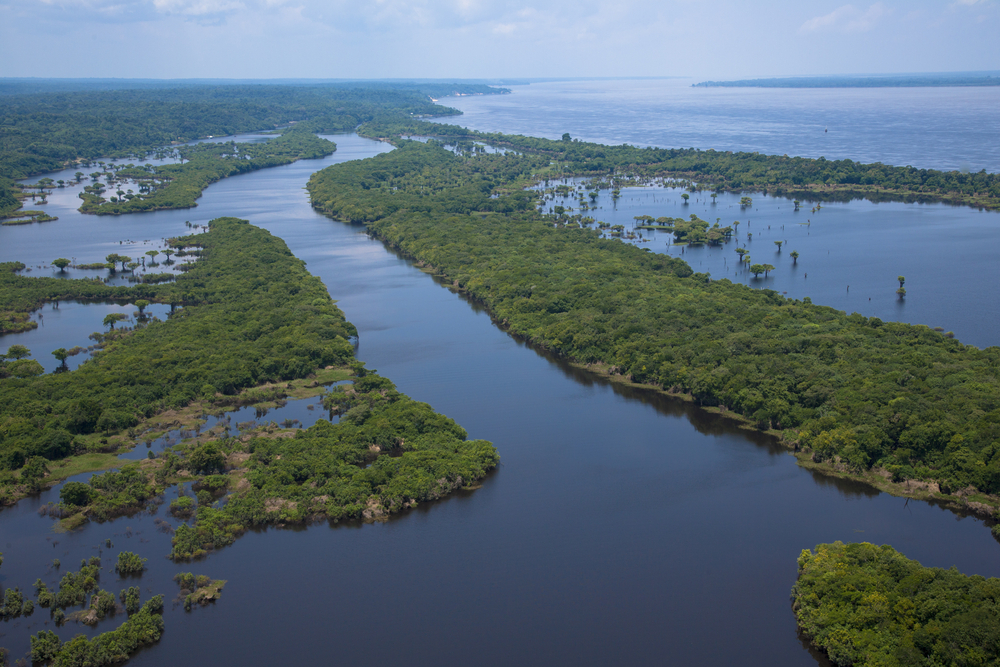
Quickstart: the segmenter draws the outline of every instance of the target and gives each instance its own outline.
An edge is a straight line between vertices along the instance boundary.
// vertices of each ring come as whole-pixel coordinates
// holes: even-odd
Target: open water
[[[1000,577],[1000,548],[980,521],[808,473],[765,438],[663,397],[614,387],[539,353],[500,331],[485,313],[364,234],[363,228],[330,221],[311,210],[303,186],[313,171],[336,162],[375,155],[389,147],[350,135],[336,137],[339,149],[333,156],[234,177],[208,187],[197,208],[101,219],[60,212],[60,221],[46,224],[49,246],[32,236],[41,225],[1,229],[0,259],[43,263],[72,249],[101,258],[121,239],[162,239],[222,215],[242,216],[280,236],[323,282],[361,334],[358,357],[396,383],[400,390],[455,419],[475,438],[491,439],[501,452],[503,465],[475,491],[421,507],[384,524],[268,530],[250,534],[204,560],[184,565],[168,562],[169,539],[150,516],[124,518],[57,536],[36,508],[57,496],[57,489],[0,512],[0,547],[5,555],[0,585],[28,588],[37,576],[53,584],[59,573],[44,565],[55,556],[74,570],[80,558],[103,552],[108,566],[121,549],[151,558],[141,581],[144,594],[176,592],[171,576],[189,570],[229,580],[220,602],[191,613],[167,606],[164,640],[133,658],[132,665],[317,663],[434,665],[472,661],[483,664],[754,664],[813,665],[818,661],[797,637],[789,597],[800,550],[833,540],[885,542],[926,564]],[[35,616],[0,625],[0,643],[23,655],[27,632],[52,627],[42,609]],[[103,574],[101,586],[115,591],[127,584]],[[980,214],[958,211],[957,230]],[[462,99],[457,104],[493,104],[494,98]],[[58,631],[64,639],[83,629],[72,624]],[[95,632],[110,630],[119,620],[103,621]]]

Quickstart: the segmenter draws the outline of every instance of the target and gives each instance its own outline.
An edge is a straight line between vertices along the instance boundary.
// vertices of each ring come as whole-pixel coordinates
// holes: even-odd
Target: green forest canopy
[[[281,240],[238,219],[221,218],[210,222],[210,232],[186,238],[182,242],[203,247],[202,258],[174,283],[155,286],[142,285],[131,288],[111,288],[111,294],[93,293],[95,282],[16,277],[2,285],[1,300],[14,303],[23,285],[35,300],[58,289],[59,298],[126,296],[185,306],[166,321],[152,323],[110,344],[75,371],[24,378],[8,377],[0,380],[0,471],[19,469],[29,457],[60,458],[76,452],[101,448],[106,435],[130,428],[159,411],[180,407],[198,397],[227,394],[268,381],[305,377],[319,367],[347,364],[354,356],[348,339],[357,332],[336,307],[321,281],[309,274]],[[14,483],[9,475],[0,482]]]
[[[819,544],[814,551],[804,550],[798,560],[799,576],[792,592],[793,606],[801,631],[838,666],[877,667],[932,667],[940,665],[996,665],[1000,659],[1000,579],[962,575],[955,569],[930,568],[906,558],[887,545],[877,546],[868,543],[842,544]]]
[[[897,479],[937,480],[945,493],[972,487],[990,493],[1000,492],[1000,348],[975,349],[926,328],[845,313],[695,273],[683,262],[608,239],[589,229],[558,229],[534,209],[534,195],[521,187],[550,163],[546,154],[458,156],[438,146],[402,141],[398,150],[369,159],[332,166],[314,175],[308,186],[314,207],[341,220],[366,223],[370,231],[401,251],[433,266],[489,307],[495,318],[512,332],[578,362],[601,365],[625,376],[736,414],[765,429],[784,429],[789,440],[813,451],[816,460],[832,460],[855,472],[884,467]]]
[[[0,94],[0,216],[8,215],[18,207],[13,180],[59,169],[74,160],[119,157],[212,135],[217,136],[272,129],[294,123],[311,132],[351,131],[359,124],[383,115],[408,117],[458,114],[456,110],[432,103],[430,95],[443,96],[452,92],[500,93],[504,90],[475,84],[425,84],[421,85],[361,83],[349,87],[342,84],[290,85],[190,85],[170,88],[146,87],[124,90],[93,90],[11,94]]]

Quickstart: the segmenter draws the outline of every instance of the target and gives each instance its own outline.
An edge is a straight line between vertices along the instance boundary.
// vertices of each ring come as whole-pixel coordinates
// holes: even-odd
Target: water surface
[[[224,660],[236,664],[313,663],[437,665],[472,660],[485,664],[817,664],[797,637],[789,597],[800,549],[839,539],[888,543],[923,563],[991,576],[1000,576],[1000,549],[980,521],[808,473],[766,438],[734,428],[696,409],[655,395],[616,388],[533,350],[496,328],[487,314],[366,236],[363,228],[329,220],[312,211],[303,187],[311,172],[334,162],[372,155],[389,147],[352,136],[339,136],[336,155],[227,179],[208,188],[197,209],[112,218],[64,219],[52,224],[46,258],[61,242],[100,246],[123,238],[159,238],[185,232],[184,219],[199,224],[224,214],[246,218],[280,236],[323,282],[359,331],[358,357],[394,381],[400,390],[457,420],[474,437],[494,441],[503,463],[477,490],[423,506],[385,524],[266,530],[249,534],[203,561],[177,565],[164,559],[170,542],[148,516],[125,518],[56,537],[36,511],[55,491],[0,512],[0,545],[6,553],[1,585],[29,587],[53,556],[74,567],[82,556],[100,552],[105,539],[151,558],[141,586],[170,594],[175,572],[191,571],[229,580],[220,603],[188,614],[168,607],[164,639],[132,660],[136,666]],[[45,613],[0,627],[0,641],[20,655],[28,648],[20,631],[41,629]],[[0,246],[0,256],[41,251],[15,237]],[[70,625],[59,633],[66,639],[79,629]],[[108,589],[122,588],[109,573]]]

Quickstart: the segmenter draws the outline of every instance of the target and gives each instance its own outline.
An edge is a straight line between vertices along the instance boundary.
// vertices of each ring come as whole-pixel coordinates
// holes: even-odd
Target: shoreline
[[[506,323],[496,318],[489,304],[473,296],[442,270],[406,252],[383,237],[366,225],[362,225],[369,235],[400,256],[412,261],[419,270],[441,280],[448,288],[483,307],[497,328],[536,349],[556,357],[573,367],[614,384],[640,390],[669,398],[725,420],[741,430],[768,436],[774,443],[796,458],[798,466],[810,472],[829,477],[860,483],[893,496],[929,502],[961,516],[974,516],[987,522],[986,528],[1000,524],[1000,497],[965,488],[951,495],[941,492],[937,483],[912,480],[893,482],[888,471],[876,468],[860,473],[851,470],[837,460],[813,461],[811,450],[800,448],[797,440],[789,440],[786,431],[771,429],[762,430],[751,424],[751,420],[722,406],[708,406],[699,404],[691,395],[672,391],[656,385],[639,383],[613,371],[613,367],[603,362],[586,363],[575,360],[510,329]],[[354,224],[326,215],[331,219],[344,224]]]

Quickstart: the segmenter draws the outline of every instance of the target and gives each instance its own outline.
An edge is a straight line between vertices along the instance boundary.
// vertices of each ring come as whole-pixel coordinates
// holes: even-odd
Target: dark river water
[[[27,588],[39,576],[53,585],[60,575],[47,566],[53,557],[74,570],[82,557],[103,553],[107,570],[120,550],[134,550],[151,560],[140,582],[144,592],[176,595],[173,574],[190,571],[229,580],[219,603],[190,613],[168,604],[163,641],[137,655],[130,664],[273,664],[436,665],[472,661],[482,664],[589,664],[815,665],[817,660],[799,641],[789,598],[800,550],[833,540],[886,542],[923,563],[991,576],[1000,575],[1000,549],[981,521],[808,473],[765,438],[735,428],[695,409],[648,393],[618,389],[533,350],[499,330],[485,313],[364,234],[363,228],[330,221],[311,210],[303,187],[311,173],[329,164],[373,155],[389,147],[350,135],[335,137],[340,149],[331,157],[234,177],[209,187],[195,209],[98,218],[60,210],[57,223],[0,229],[0,261],[18,259],[37,266],[71,250],[79,261],[98,261],[123,239],[164,239],[221,215],[241,216],[281,237],[324,283],[360,333],[358,357],[396,383],[400,390],[459,421],[473,438],[491,439],[501,452],[502,466],[477,490],[424,506],[383,524],[267,530],[249,534],[200,562],[179,565],[166,560],[170,536],[157,530],[156,519],[178,524],[165,512],[90,525],[70,534],[56,534],[37,507],[57,497],[57,489],[0,512],[1,585]],[[44,609],[32,617],[0,625],[0,643],[20,657],[27,649],[26,633],[52,627]],[[108,570],[101,587],[116,591],[128,585]],[[70,623],[58,633],[66,639],[85,628]],[[102,622],[96,633],[113,628],[121,618]]]

